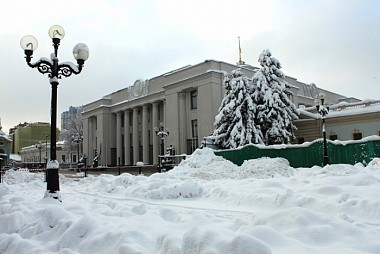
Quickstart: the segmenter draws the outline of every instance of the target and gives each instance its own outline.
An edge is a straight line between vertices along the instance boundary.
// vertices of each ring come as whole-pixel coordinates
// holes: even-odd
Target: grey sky
[[[138,78],[148,79],[189,64],[196,64],[208,59],[213,59],[233,63],[238,60],[238,36],[240,36],[244,62],[258,67],[257,59],[262,50],[268,48],[282,64],[284,73],[306,83],[314,82],[318,86],[338,93],[363,99],[380,99],[380,1],[357,0],[319,1],[295,0],[284,1],[226,0],[194,0],[190,1],[170,0],[153,1],[123,0],[60,1],[42,0],[32,2],[24,0],[7,1],[1,2],[0,15],[1,28],[0,33],[0,116],[4,132],[21,122],[50,122],[50,106],[51,90],[48,77],[27,66],[19,42],[24,35],[31,34],[38,39],[39,47],[34,54],[34,62],[41,57],[48,57],[52,51],[51,40],[47,33],[51,25],[58,24],[64,28],[66,33],[59,50],[59,61],[73,61],[72,48],[79,42],[86,43],[90,49],[90,56],[81,74],[60,80],[58,91],[58,117],[71,106],[83,105],[130,85]]]

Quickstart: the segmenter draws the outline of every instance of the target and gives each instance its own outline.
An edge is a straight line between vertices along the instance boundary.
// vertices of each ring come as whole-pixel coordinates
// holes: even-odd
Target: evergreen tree
[[[253,103],[251,94],[252,92],[252,85],[246,76],[244,76],[239,67],[239,69],[232,71],[231,75],[225,75],[224,84],[226,90],[226,94],[221,103],[219,110],[219,112],[215,118],[215,122],[214,124],[215,128],[212,135],[215,139],[215,143],[222,148],[234,148],[252,143],[263,143],[260,128],[257,128],[255,123],[256,105]]]
[[[282,68],[280,62],[272,56],[270,50],[264,50],[260,55],[259,60],[258,60],[261,66],[260,70],[255,73],[252,79],[253,91],[252,98],[258,104],[257,108],[258,112],[256,118],[257,122],[261,127],[262,132],[264,136],[264,140],[266,144],[285,144],[290,143],[291,139],[294,138],[293,132],[296,128],[294,124],[294,120],[298,119],[298,111],[294,103],[287,97],[292,93],[286,89],[289,88],[289,84],[284,80],[285,76],[280,69]]]

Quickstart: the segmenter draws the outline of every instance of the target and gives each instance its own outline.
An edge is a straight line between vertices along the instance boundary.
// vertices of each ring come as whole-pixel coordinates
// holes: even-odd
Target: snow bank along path
[[[375,159],[368,165],[331,165],[323,168],[319,167],[294,169],[283,159],[264,158],[247,161],[239,167],[213,154],[211,149],[196,150],[196,152],[171,171],[146,177],[127,174],[116,176],[109,175],[91,176],[78,182],[61,177],[61,191],[63,202],[42,198],[46,187],[43,174],[9,171],[5,177],[5,183],[0,185],[0,253],[166,253],[296,253],[380,253],[380,159]]]

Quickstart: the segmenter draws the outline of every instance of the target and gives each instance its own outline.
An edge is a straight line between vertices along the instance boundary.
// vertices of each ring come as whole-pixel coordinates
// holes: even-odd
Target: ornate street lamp
[[[51,105],[51,114],[50,153],[50,159],[47,165],[47,190],[45,193],[45,197],[52,197],[61,200],[59,192],[59,176],[58,174],[59,164],[56,157],[56,135],[57,113],[57,95],[58,79],[80,73],[85,62],[89,56],[89,50],[86,44],[80,43],[74,47],[73,52],[74,57],[77,61],[77,66],[71,63],[72,62],[59,63],[58,58],[58,49],[60,42],[64,37],[65,33],[64,29],[58,25],[54,25],[49,29],[48,33],[52,40],[54,49],[54,53],[51,54],[50,59],[44,58],[40,58],[36,63],[31,63],[33,52],[37,49],[38,45],[37,39],[33,36],[29,35],[23,37],[20,42],[21,46],[24,50],[27,64],[32,68],[37,68],[38,71],[43,74],[48,74],[50,84],[52,88]]]
[[[160,129],[157,127],[154,128],[156,135],[160,137],[161,139],[161,145],[160,154],[159,159],[160,157],[159,165],[160,173],[162,169],[162,168],[164,152],[164,142],[165,138],[169,135],[169,133],[168,129],[164,130],[164,125],[161,121],[160,125]]]
[[[316,108],[319,114],[321,115],[322,119],[322,125],[323,139],[324,149],[323,164],[325,167],[328,163],[329,165],[329,159],[327,149],[327,143],[326,136],[325,121],[326,115],[327,115],[329,111],[329,107],[324,104],[325,99],[325,95],[324,93],[320,93],[319,96],[319,100],[316,100]]]
[[[164,128],[163,123],[160,123],[160,129],[157,127],[154,128],[156,135],[160,137],[161,139],[161,145],[160,154],[164,155],[164,139],[169,135],[169,131],[166,129],[165,131]]]

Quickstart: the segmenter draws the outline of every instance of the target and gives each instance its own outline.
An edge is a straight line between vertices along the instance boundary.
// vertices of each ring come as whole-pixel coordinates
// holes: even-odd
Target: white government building
[[[93,159],[97,154],[99,158],[99,165],[135,165],[139,160],[147,164],[158,164],[158,156],[163,154],[166,147],[173,145],[176,154],[190,154],[197,148],[201,146],[202,140],[212,132],[214,120],[225,92],[223,84],[224,75],[239,67],[247,77],[251,78],[258,68],[247,65],[236,65],[214,60],[207,60],[199,64],[186,66],[146,80],[139,79],[133,85],[105,96],[98,100],[84,105],[82,114],[83,122],[83,152],[88,158],[88,165],[91,165]],[[291,85],[292,99],[297,106],[308,107],[315,105],[315,95],[323,91],[326,95],[326,103],[336,104],[342,101],[357,101],[356,99],[347,97],[300,82],[291,77],[286,77],[286,81]],[[163,141],[156,135],[158,128],[170,133]]]

